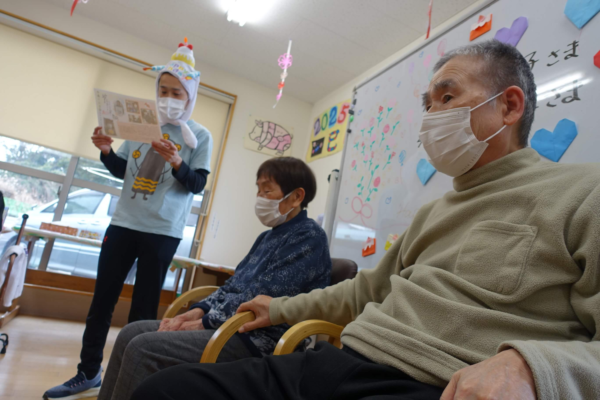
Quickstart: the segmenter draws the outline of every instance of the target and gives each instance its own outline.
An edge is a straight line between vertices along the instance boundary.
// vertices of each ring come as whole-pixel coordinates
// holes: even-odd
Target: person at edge
[[[209,172],[212,149],[212,136],[206,128],[190,119],[196,102],[200,73],[194,70],[195,64],[192,45],[182,43],[167,65],[153,68],[160,71],[156,81],[157,106],[163,138],[150,144],[125,141],[115,154],[112,149],[112,138],[96,128],[92,137],[93,144],[101,151],[100,159],[113,176],[124,180],[122,192],[110,224],[103,239],[94,294],[86,322],[78,372],[72,379],[45,392],[44,399],[74,399],[98,396],[101,384],[101,365],[104,348],[114,309],[128,273],[137,259],[137,272],[128,321],[156,320],[161,291],[168,269],[182,237],[186,221],[191,209],[193,197],[204,189]],[[140,111],[140,104],[129,107],[128,112]]]
[[[330,259],[326,234],[316,222],[308,218],[306,208],[315,197],[317,186],[313,171],[301,160],[289,157],[270,159],[261,165],[257,173],[257,184],[258,190],[254,211],[263,224],[272,228],[260,234],[249,252],[236,268],[235,273],[224,285],[205,299],[192,306],[189,311],[174,318],[160,321],[141,321],[127,325],[119,334],[112,353],[98,400],[129,400],[133,392],[142,381],[156,372],[165,368],[186,363],[198,363],[206,346],[216,330],[229,318],[234,315],[238,307],[258,295],[281,296],[292,296],[328,286],[330,282],[332,264]],[[288,328],[287,323],[235,335],[227,343],[221,352],[217,362],[224,362],[253,357],[261,357],[272,354],[279,339]]]
[[[425,113],[419,137],[435,169],[453,177],[454,190],[421,208],[410,225],[373,270],[361,270],[355,278],[327,288],[292,297],[272,298],[264,295],[240,306],[239,311],[253,310],[257,319],[241,328],[242,333],[280,323],[292,324],[315,318],[346,326],[342,333],[343,350],[321,341],[313,351],[223,364],[186,365],[167,368],[141,383],[131,399],[187,399],[192,392],[195,399],[345,399],[518,399],[523,400],[596,399],[600,388],[600,164],[560,164],[542,161],[536,151],[527,146],[536,106],[536,86],[529,64],[516,48],[493,40],[464,46],[442,57],[434,66],[434,75],[424,97]]]

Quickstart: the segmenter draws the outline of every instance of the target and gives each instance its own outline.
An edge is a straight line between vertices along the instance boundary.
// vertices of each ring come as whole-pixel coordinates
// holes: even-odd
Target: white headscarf
[[[187,37],[184,43],[179,43],[179,47],[172,57],[170,62],[164,66],[156,66],[149,68],[145,68],[145,70],[150,69],[154,71],[160,71],[156,81],[157,101],[159,96],[159,84],[161,76],[165,73],[169,73],[178,78],[188,95],[188,102],[185,110],[180,119],[174,120],[169,119],[163,116],[159,118],[161,126],[171,124],[180,126],[184,142],[190,147],[195,149],[197,145],[197,139],[189,127],[187,122],[190,118],[195,106],[200,79],[200,72],[195,70],[195,61],[193,53],[193,46],[187,43]]]

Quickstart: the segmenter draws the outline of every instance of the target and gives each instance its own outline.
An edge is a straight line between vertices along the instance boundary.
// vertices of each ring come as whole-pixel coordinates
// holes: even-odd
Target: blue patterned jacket
[[[291,220],[259,235],[247,256],[238,265],[234,275],[226,281],[224,285],[201,302],[194,304],[191,308],[202,308],[205,313],[202,322],[205,329],[217,329],[229,318],[233,316],[240,304],[251,300],[258,295],[265,295],[273,297],[293,296],[319,288],[324,288],[330,284],[331,271],[332,265],[325,232],[314,220],[308,218],[306,209]],[[241,334],[240,337],[256,357],[272,354],[279,339],[289,327],[286,323]]]

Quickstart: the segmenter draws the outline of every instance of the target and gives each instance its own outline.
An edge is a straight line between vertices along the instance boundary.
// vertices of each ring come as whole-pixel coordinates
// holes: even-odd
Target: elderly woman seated
[[[258,190],[255,207],[256,215],[263,224],[273,228],[260,234],[249,252],[237,267],[234,275],[220,288],[207,298],[191,307],[189,311],[174,318],[161,321],[140,321],[127,325],[120,333],[116,341],[98,399],[128,400],[139,384],[152,374],[167,367],[188,363],[198,363],[206,346],[216,329],[235,313],[240,305],[261,294],[274,297],[293,296],[329,286],[332,266],[325,233],[316,222],[308,218],[306,208],[316,193],[316,182],[313,172],[303,161],[289,157],[271,159],[263,163],[256,174]],[[225,346],[219,356],[218,363],[252,357],[261,357],[272,353],[279,339],[289,326],[282,324],[234,336]]]

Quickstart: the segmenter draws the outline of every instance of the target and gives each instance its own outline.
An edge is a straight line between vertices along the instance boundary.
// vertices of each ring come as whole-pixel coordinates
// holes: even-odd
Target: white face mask
[[[158,106],[159,118],[161,121],[172,120],[177,120],[181,118],[185,111],[187,101],[180,100],[169,97],[160,97],[158,100]]]
[[[275,227],[285,222],[287,216],[294,208],[290,209],[287,213],[282,215],[279,210],[279,204],[284,200],[290,196],[294,192],[291,192],[283,198],[279,200],[272,200],[257,196],[256,200],[255,211],[256,215],[263,225],[270,227]]]
[[[426,113],[423,117],[422,125],[419,136],[425,150],[430,158],[430,163],[439,171],[452,177],[463,175],[471,169],[479,159],[488,146],[487,142],[502,131],[506,125],[484,141],[479,141],[474,134],[471,127],[471,112],[493,100],[503,94],[502,92],[473,108],[463,107],[432,113]]]

